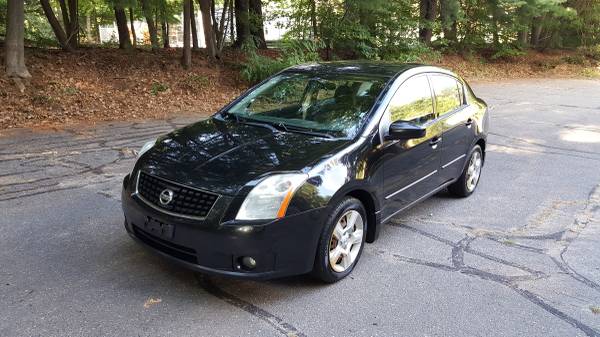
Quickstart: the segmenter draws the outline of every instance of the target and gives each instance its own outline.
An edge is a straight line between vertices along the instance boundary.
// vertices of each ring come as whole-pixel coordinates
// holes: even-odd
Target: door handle
[[[436,149],[438,145],[442,140],[442,137],[440,136],[436,136],[429,141],[429,145],[434,149]]]
[[[465,123],[465,124],[468,128],[472,128],[471,127],[473,123],[473,119],[471,118],[469,118]]]

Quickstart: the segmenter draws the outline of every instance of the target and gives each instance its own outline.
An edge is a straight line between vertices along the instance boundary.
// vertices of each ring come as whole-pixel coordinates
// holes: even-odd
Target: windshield
[[[266,82],[254,90],[228,110],[229,113],[249,119],[281,126],[290,129],[299,128],[317,132],[334,133],[348,137],[353,137],[381,91],[385,82],[384,78],[361,75],[332,75],[308,73],[282,73]]]

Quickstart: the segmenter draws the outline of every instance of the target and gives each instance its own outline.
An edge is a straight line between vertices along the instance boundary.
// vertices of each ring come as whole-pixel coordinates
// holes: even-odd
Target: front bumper
[[[126,176],[123,183],[122,204],[125,217],[125,227],[129,235],[134,239],[156,253],[187,268],[204,273],[252,279],[265,279],[303,274],[312,270],[318,242],[326,214],[325,208],[319,208],[264,223],[232,221],[221,223],[218,216],[211,215],[204,220],[191,220],[169,215],[150,207],[134,195]],[[173,225],[175,229],[171,239],[151,234],[143,228],[149,216],[161,223]],[[252,269],[244,268],[241,261],[246,255],[256,260],[256,267]],[[221,208],[210,212],[223,212]]]

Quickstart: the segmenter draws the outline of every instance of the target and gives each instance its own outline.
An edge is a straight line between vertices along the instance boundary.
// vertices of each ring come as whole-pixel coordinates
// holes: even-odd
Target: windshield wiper
[[[226,112],[228,116],[233,116],[235,119],[237,123],[254,126],[267,128],[272,131],[275,132],[279,132],[279,130],[270,123],[256,120],[254,119],[247,118],[234,113]]]
[[[325,132],[321,132],[313,130],[313,129],[296,126],[291,125],[280,122],[275,125],[278,126],[288,132],[294,132],[299,133],[316,136],[328,138],[335,138],[334,136],[330,134]]]

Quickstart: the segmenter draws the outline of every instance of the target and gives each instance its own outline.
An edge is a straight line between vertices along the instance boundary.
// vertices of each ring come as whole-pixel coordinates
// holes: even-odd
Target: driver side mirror
[[[410,122],[402,121],[396,121],[391,124],[389,128],[389,132],[386,138],[388,140],[404,140],[421,138],[426,135],[426,129],[421,126],[415,124]]]

